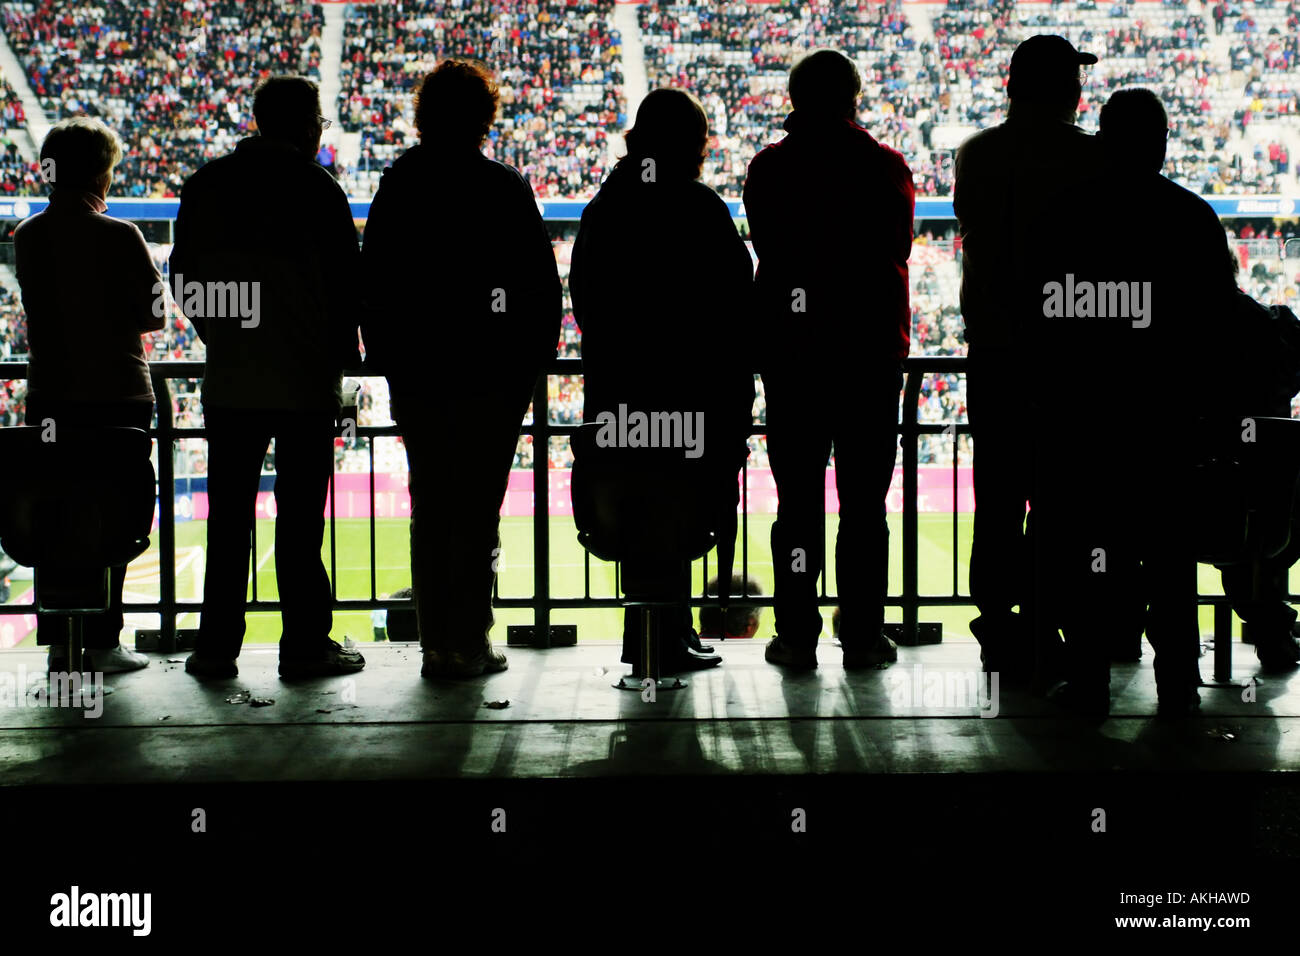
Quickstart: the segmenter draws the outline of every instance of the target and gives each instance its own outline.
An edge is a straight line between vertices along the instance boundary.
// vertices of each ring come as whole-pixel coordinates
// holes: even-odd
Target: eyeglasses
[[[322,130],[326,130],[330,128],[332,124],[332,121],[322,116],[318,116],[317,118]]]

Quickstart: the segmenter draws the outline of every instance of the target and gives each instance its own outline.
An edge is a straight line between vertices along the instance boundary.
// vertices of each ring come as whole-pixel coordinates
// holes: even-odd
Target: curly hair
[[[423,141],[470,142],[477,147],[483,144],[496,118],[499,101],[499,87],[490,70],[479,60],[449,58],[441,62],[425,76],[415,94],[415,124]]]
[[[40,154],[43,174],[51,187],[63,186],[76,189],[91,188],[98,178],[111,171],[123,158],[123,149],[119,136],[100,120],[86,116],[75,116],[56,123],[49,130],[42,144]]]

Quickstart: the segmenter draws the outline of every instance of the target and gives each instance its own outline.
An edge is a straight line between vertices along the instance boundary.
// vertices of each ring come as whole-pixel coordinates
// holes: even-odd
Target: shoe
[[[119,644],[110,649],[84,650],[83,661],[87,670],[106,674],[127,672],[141,669],[149,666],[149,658],[145,655],[128,649]]]
[[[281,677],[296,678],[306,678],[341,675],[358,672],[365,667],[364,657],[356,650],[345,648],[336,641],[327,639],[326,643],[313,651],[303,654],[292,652],[288,655],[281,651],[278,671]]]
[[[703,644],[700,635],[692,629],[685,638],[686,644],[695,652],[703,654],[709,654],[714,653],[714,647],[711,645]]]
[[[186,660],[185,667],[186,672],[196,677],[210,679],[226,679],[238,677],[238,668],[235,660],[209,656],[205,655],[200,652],[195,652]]]
[[[1159,691],[1157,711],[1157,718],[1184,718],[1195,715],[1199,711],[1200,703],[1199,693],[1192,687],[1186,687],[1175,690],[1167,690]]]
[[[684,645],[676,652],[661,652],[660,663],[661,674],[673,674],[685,671],[700,670],[716,666],[722,662],[721,656],[716,653],[700,653]],[[634,663],[634,676],[641,676],[636,674]]]
[[[850,646],[844,650],[843,666],[846,670],[855,669],[881,669],[897,661],[898,657],[897,644],[881,632],[874,642],[863,648]]]
[[[810,670],[817,668],[816,650],[815,645],[805,650],[791,646],[788,642],[778,635],[769,642],[765,649],[765,660],[772,664],[798,670]]]
[[[505,655],[492,649],[486,641],[484,646],[476,652],[450,651],[424,651],[421,676],[425,678],[448,678],[457,679],[478,677],[485,674],[502,672],[508,669],[508,663]]]
[[[1262,668],[1269,671],[1282,671],[1294,668],[1300,661],[1300,644],[1292,633],[1278,635],[1255,641],[1255,651]]]
[[[1089,686],[1063,681],[1046,695],[1049,701],[1068,716],[1093,719],[1097,718],[1104,719],[1108,717],[1110,704],[1109,687],[1104,685]]]

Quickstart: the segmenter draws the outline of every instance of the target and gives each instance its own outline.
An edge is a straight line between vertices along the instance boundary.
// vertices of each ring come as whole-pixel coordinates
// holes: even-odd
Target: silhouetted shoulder
[[[731,218],[730,210],[725,201],[712,188],[701,182],[696,180],[687,184],[686,195],[692,203],[697,204],[703,209],[714,215],[719,215]]]
[[[1187,217],[1206,222],[1212,222],[1221,229],[1220,221],[1213,208],[1204,198],[1160,174],[1153,188],[1156,192],[1155,198],[1166,208],[1182,211]]]
[[[1008,135],[1005,122],[977,132],[968,137],[959,145],[956,155],[957,160],[977,158],[987,153],[998,151],[1006,143]]]

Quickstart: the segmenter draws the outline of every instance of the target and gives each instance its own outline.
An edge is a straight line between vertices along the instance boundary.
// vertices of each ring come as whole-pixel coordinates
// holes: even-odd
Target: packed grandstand
[[[615,159],[632,102],[648,88],[677,85],[698,95],[710,116],[712,141],[702,178],[726,198],[739,199],[751,156],[779,136],[789,105],[785,84],[790,64],[808,49],[831,46],[854,58],[865,80],[859,122],[908,158],[919,196],[950,196],[954,149],[966,135],[1003,119],[1007,65],[1016,43],[1034,33],[1060,33],[1098,56],[1080,105],[1080,125],[1095,129],[1098,105],[1116,88],[1142,84],[1160,93],[1172,119],[1166,174],[1198,194],[1286,196],[1297,190],[1300,105],[1294,80],[1300,0],[1234,3],[957,0],[934,2],[595,3],[584,0],[419,0],[342,4],[263,0],[34,0],[0,3],[5,50],[0,51],[0,189],[10,198],[44,194],[35,151],[48,124],[79,112],[100,117],[120,134],[127,149],[111,194],[124,197],[175,197],[187,175],[249,133],[251,88],[262,75],[285,72],[305,74],[321,84],[325,114],[335,122],[319,158],[354,199],[373,196],[384,167],[414,141],[411,96],[416,81],[443,56],[477,57],[495,69],[501,86],[501,112],[484,152],[521,169],[540,199],[589,199]],[[911,263],[913,355],[964,354],[958,299],[960,252],[951,219],[921,222]],[[1260,299],[1295,296],[1298,276],[1281,274],[1275,252],[1284,227],[1266,218],[1226,222],[1242,261],[1241,283]],[[931,423],[965,421],[964,384],[960,376],[931,375],[921,384],[919,419]],[[0,362],[23,359],[26,328],[11,271],[0,265]],[[154,359],[202,359],[202,344],[179,312],[148,343]],[[552,423],[581,421],[581,378],[551,377],[548,399]],[[361,424],[389,423],[383,379],[363,380]],[[195,383],[176,382],[172,408],[179,426],[202,424]],[[23,383],[0,381],[0,426],[22,422]],[[921,462],[952,462],[952,438],[923,436]],[[369,456],[361,443],[339,448],[340,470],[366,470]],[[558,354],[579,357],[580,335],[569,314]],[[203,473],[202,444],[182,449],[181,473]],[[394,441],[375,466],[390,471],[405,467]],[[557,468],[570,461],[565,441],[555,440],[548,454]],[[1135,209],[1132,227],[1169,241]],[[567,234],[557,233],[557,260],[567,273]],[[523,439],[516,465],[530,467],[534,449]],[[751,465],[765,465],[762,441],[755,439]],[[158,242],[154,255],[164,264],[169,246]],[[1040,387],[1053,388],[1050,369],[1043,369]],[[761,382],[755,420],[763,422]]]

